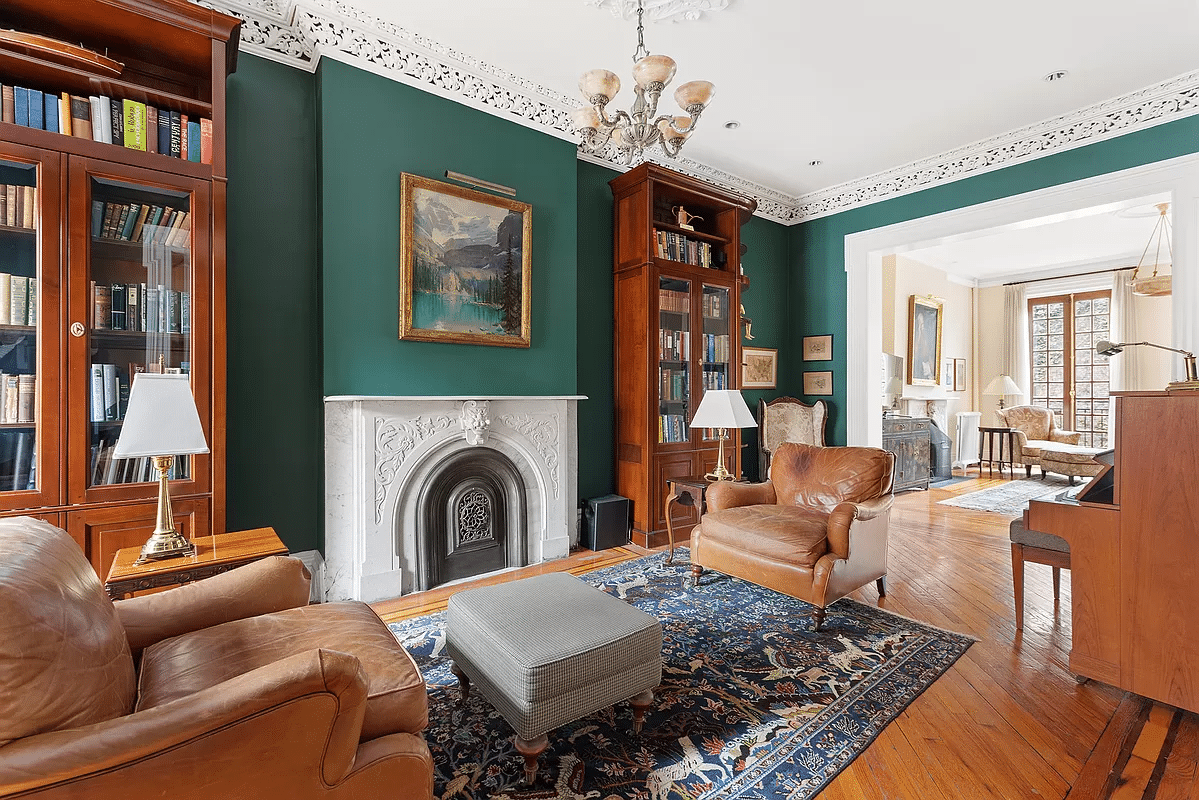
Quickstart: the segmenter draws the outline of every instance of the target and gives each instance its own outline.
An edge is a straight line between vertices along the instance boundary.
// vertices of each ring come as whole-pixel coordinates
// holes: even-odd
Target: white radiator
[[[969,412],[959,412],[955,415],[957,428],[955,437],[956,449],[953,466],[964,468],[971,464],[978,463],[979,443],[979,431],[981,412],[971,411]]]

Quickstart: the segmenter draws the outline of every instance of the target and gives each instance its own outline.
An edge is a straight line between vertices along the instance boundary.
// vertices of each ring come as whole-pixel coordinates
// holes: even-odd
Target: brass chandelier
[[[656,116],[660,94],[675,76],[677,62],[665,55],[652,55],[645,46],[643,35],[643,0],[639,0],[637,11],[638,45],[633,55],[636,98],[629,113],[617,109],[610,117],[606,109],[620,89],[620,78],[609,70],[597,69],[587,71],[580,77],[579,88],[589,106],[575,111],[573,117],[576,128],[582,138],[582,147],[589,152],[598,152],[611,140],[619,152],[621,163],[629,164],[646,149],[658,144],[669,157],[676,156],[694,128],[701,114],[714,96],[714,85],[710,82],[701,80],[688,82],[678,87],[674,94],[675,101],[689,116],[671,115]]]

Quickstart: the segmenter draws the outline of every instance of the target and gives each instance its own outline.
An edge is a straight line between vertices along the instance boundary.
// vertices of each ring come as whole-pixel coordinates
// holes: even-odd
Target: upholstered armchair
[[[1056,428],[1055,414],[1047,408],[1028,405],[997,409],[996,413],[1001,425],[1015,429],[1015,440],[1012,462],[1024,464],[1027,476],[1031,476],[1032,466],[1040,464],[1041,448],[1046,444],[1052,442],[1074,445],[1078,444],[1081,438],[1081,433]]]
[[[766,480],[769,474],[771,456],[783,442],[793,442],[824,447],[827,416],[827,407],[824,401],[817,401],[810,406],[793,397],[781,397],[768,402],[759,399],[758,405],[759,465],[759,480]]]
[[[66,533],[42,521],[24,517],[0,520],[0,796],[110,800],[141,797],[208,798],[432,798],[432,761],[421,733],[427,722],[427,691],[415,664],[369,607],[358,602],[308,606],[310,577],[300,560],[279,557],[266,559],[199,582],[151,595],[112,603],[78,545]]]
[[[759,484],[714,483],[706,491],[707,510],[691,534],[692,581],[697,586],[705,569],[725,573],[815,604],[814,629],[819,631],[825,619],[827,606],[857,588],[876,580],[879,596],[885,595],[884,577],[887,570],[887,534],[892,500],[893,454],[873,447],[821,447],[783,442],[774,453],[770,480]]]

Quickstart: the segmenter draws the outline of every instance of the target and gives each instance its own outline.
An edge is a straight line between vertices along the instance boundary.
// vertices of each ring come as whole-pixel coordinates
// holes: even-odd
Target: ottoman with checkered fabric
[[[516,731],[516,747],[525,757],[526,780],[531,783],[536,774],[538,757],[548,744],[548,731],[628,699],[634,707],[634,730],[638,732],[661,677],[661,625],[658,619],[566,573],[553,573],[460,592],[449,599],[446,627],[446,646],[465,701],[472,681]]]

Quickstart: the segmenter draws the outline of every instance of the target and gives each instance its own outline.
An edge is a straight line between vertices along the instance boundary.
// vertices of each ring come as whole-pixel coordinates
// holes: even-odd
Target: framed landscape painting
[[[742,347],[742,388],[749,389],[772,389],[776,387],[777,373],[777,349],[765,348]]]
[[[531,311],[531,205],[406,173],[401,176],[401,246],[399,314],[399,339],[519,347],[530,347]]]
[[[937,386],[941,380],[941,330],[943,302],[937,298],[912,295],[909,302],[908,354],[908,383],[912,385]]]

